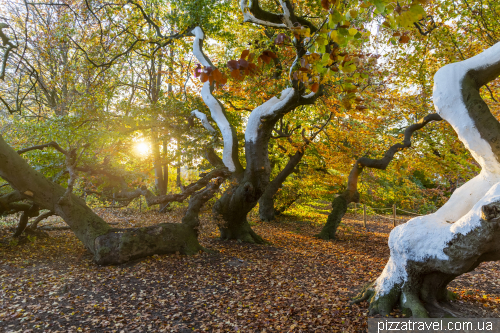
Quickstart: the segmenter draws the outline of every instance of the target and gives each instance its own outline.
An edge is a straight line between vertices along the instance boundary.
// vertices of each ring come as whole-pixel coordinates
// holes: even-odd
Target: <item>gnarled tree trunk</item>
[[[411,146],[411,137],[414,132],[422,128],[431,121],[439,121],[443,119],[437,114],[430,114],[419,121],[418,123],[408,126],[405,131],[404,142],[395,144],[387,150],[382,159],[373,159],[366,157],[362,157],[358,159],[351,170],[348,178],[347,189],[333,200],[332,205],[332,210],[328,217],[327,222],[320,233],[316,237],[326,240],[334,239],[338,227],[343,217],[347,211],[347,205],[352,202],[359,203],[360,197],[357,187],[358,179],[365,167],[380,169],[385,170],[394,157],[397,152]]]
[[[97,264],[119,264],[129,260],[154,254],[171,253],[179,252],[185,254],[192,254],[201,249],[197,239],[197,219],[193,219],[193,214],[197,216],[202,204],[208,200],[219,187],[220,181],[210,184],[204,189],[195,194],[191,198],[185,220],[180,224],[162,224],[150,227],[137,229],[113,229],[87,206],[83,200],[73,194],[65,195],[67,189],[49,180],[35,170],[15,151],[0,137],[0,177],[4,179],[25,198],[33,202],[41,208],[48,209],[61,217],[92,254]]]
[[[315,93],[303,96],[304,87],[299,88],[297,82],[293,83],[294,87],[283,90],[279,98],[275,96],[253,110],[250,114],[245,132],[245,147],[246,169],[243,169],[238,156],[238,141],[235,128],[228,122],[223,104],[212,94],[214,86],[210,81],[206,81],[201,90],[201,95],[205,103],[209,108],[212,116],[221,131],[224,143],[222,160],[224,164],[233,174],[232,180],[233,184],[216,203],[213,208],[214,215],[218,219],[222,239],[235,239],[247,242],[263,243],[263,239],[252,230],[247,220],[246,216],[257,203],[268,184],[271,169],[268,154],[268,144],[275,124],[283,115],[294,110],[297,106],[311,104],[322,94],[321,88]],[[203,46],[204,34],[201,28],[197,27],[192,31],[195,36],[193,47],[193,52],[200,64],[214,71],[215,67],[210,60],[203,52]],[[196,110],[193,115],[201,119],[208,131],[212,128],[208,123],[205,115]],[[298,60],[306,52],[301,46],[297,55]]]
[[[370,313],[387,315],[398,302],[403,309],[410,310],[414,317],[440,316],[446,313],[455,316],[460,315],[447,302],[447,284],[457,276],[472,270],[481,262],[500,259],[499,230],[500,214],[500,124],[491,113],[479,93],[479,88],[500,75],[500,42],[478,55],[465,61],[447,65],[440,69],[434,77],[434,104],[439,114],[452,125],[459,137],[483,169],[480,174],[455,191],[446,204],[433,214],[415,218],[395,228],[390,234],[389,241],[391,256],[384,270],[375,282],[364,291],[356,301],[367,299],[370,303]]]
[[[291,156],[287,164],[271,182],[269,183],[264,192],[259,200],[259,212],[261,220],[266,221],[271,221],[275,219],[275,214],[276,212],[274,204],[274,197],[278,191],[281,187],[283,183],[292,172],[301,160],[305,153],[305,149],[301,149],[296,152],[293,156]]]

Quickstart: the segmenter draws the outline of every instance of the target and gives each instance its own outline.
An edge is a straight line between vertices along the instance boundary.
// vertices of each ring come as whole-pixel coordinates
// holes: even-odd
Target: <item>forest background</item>
[[[276,12],[277,1],[196,1],[100,2],[59,2],[33,3],[10,1],[2,5],[0,31],[3,44],[3,61],[0,73],[0,134],[34,169],[80,198],[92,209],[129,207],[136,211],[158,210],[182,220],[174,211],[189,212],[187,200],[199,178],[204,179],[221,160],[226,140],[223,129],[200,93],[205,82],[212,83],[212,95],[224,105],[225,116],[234,130],[233,136],[243,148],[251,110],[280,94],[290,81],[315,98],[315,103],[305,103],[280,116],[270,130],[268,151],[270,180],[277,179],[283,170],[290,169],[271,197],[273,212],[298,219],[312,215],[311,206],[328,203],[346,190],[348,176],[359,157],[382,159],[392,145],[403,141],[406,128],[435,111],[432,103],[433,75],[443,65],[472,57],[499,41],[497,24],[499,4],[481,1],[442,1],[422,0],[394,2],[384,0],[364,1],[282,1],[304,22],[291,28],[261,25],[255,13]],[[384,170],[366,168],[359,178],[358,187],[360,202],[374,208],[397,207],[420,214],[431,213],[441,206],[458,187],[479,173],[479,167],[446,121],[434,121],[412,135],[411,147],[399,150]],[[5,224],[15,227],[19,237],[26,227],[32,228],[55,212],[34,207],[25,196],[2,209]],[[206,66],[193,50],[194,27],[201,27],[205,36],[204,53],[216,67]],[[493,81],[480,92],[498,120],[498,81]],[[234,184],[234,179],[211,187],[206,208],[212,208]],[[273,219],[258,212],[262,201],[250,213],[250,224]],[[0,196],[8,201],[15,188],[7,181],[0,183]],[[300,61],[296,54],[298,42],[307,45]],[[245,150],[236,153],[246,169]],[[252,240],[258,243],[261,237],[252,234]]]

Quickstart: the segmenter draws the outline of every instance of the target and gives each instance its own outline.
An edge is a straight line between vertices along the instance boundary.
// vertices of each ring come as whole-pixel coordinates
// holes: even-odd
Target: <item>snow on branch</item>
[[[211,133],[214,134],[216,134],[216,130],[212,127],[208,120],[207,116],[203,113],[196,109],[191,112],[192,115],[196,117],[201,121],[203,126]]]
[[[395,228],[390,234],[389,241],[391,256],[384,270],[375,283],[376,298],[387,294],[397,286],[404,286],[412,276],[406,270],[411,263],[420,262],[431,266],[433,262],[448,261],[444,267],[430,267],[428,271],[439,271],[452,275],[461,274],[460,267],[450,260],[452,242],[468,237],[476,233],[486,235],[485,220],[482,214],[483,206],[500,202],[500,152],[496,142],[500,131],[500,124],[493,116],[488,107],[479,94],[479,88],[500,75],[500,42],[472,58],[444,66],[434,75],[434,84],[433,101],[438,114],[452,125],[461,140],[482,168],[481,173],[457,189],[445,204],[433,214],[417,217]],[[467,244],[467,250],[476,248],[476,245]],[[462,263],[465,256],[460,255]]]
[[[292,100],[295,95],[295,90],[292,88],[288,88],[282,91],[280,98],[278,98],[275,96],[253,110],[249,117],[247,127],[245,133],[245,142],[256,142],[258,135],[258,131],[262,122],[266,118],[274,115],[284,107]]]
[[[287,28],[286,24],[282,22],[281,15],[266,12],[261,9],[258,4],[258,0],[240,0],[240,6],[241,10],[244,17],[244,22],[249,22],[265,26],[280,28]],[[290,21],[288,12],[288,21]],[[286,5],[284,7],[282,4],[283,8],[287,8]]]
[[[201,92],[202,97],[205,103],[211,111],[211,115],[217,124],[222,134],[224,143],[223,150],[223,161],[225,166],[231,171],[236,171],[235,161],[233,159],[233,146],[237,143],[233,141],[233,136],[232,129],[224,113],[222,104],[212,95],[212,89],[209,81],[206,81],[203,86]],[[215,68],[208,57],[204,53],[202,49],[203,46],[204,34],[200,27],[195,27],[193,30],[195,37],[193,44],[193,52],[198,61],[204,66]]]
[[[452,125],[461,140],[482,168],[488,171],[496,173],[500,173],[500,164],[497,159],[497,154],[493,152],[491,143],[486,140],[487,135],[483,135],[480,132],[482,126],[478,126],[474,118],[475,109],[467,106],[467,102],[474,97],[473,94],[478,93],[478,88],[488,82],[483,82],[492,76],[495,78],[500,74],[500,43],[498,43],[478,55],[463,61],[447,65],[441,68],[434,76],[434,91],[433,96],[436,109],[441,116]],[[472,91],[475,89],[468,89],[464,97],[464,87],[471,79],[475,81],[475,85],[477,85],[477,91]],[[486,125],[499,124],[492,115]]]
[[[283,20],[286,26],[289,28],[293,27],[293,24],[291,20],[291,12],[289,7],[288,9],[288,4],[290,4],[286,2],[288,1],[280,0],[280,3],[282,7],[283,11]]]

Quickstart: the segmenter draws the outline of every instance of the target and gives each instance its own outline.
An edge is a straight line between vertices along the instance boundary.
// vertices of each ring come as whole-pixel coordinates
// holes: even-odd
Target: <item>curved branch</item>
[[[260,8],[258,0],[240,0],[240,7],[244,18],[244,22],[249,22],[265,26],[273,27],[278,28],[287,28],[286,24],[283,23],[283,14],[276,14],[265,11]]]
[[[191,195],[209,184],[212,179],[217,178],[225,179],[230,176],[231,172],[226,168],[219,169],[215,169],[197,181],[185,187],[182,193],[174,194],[169,194],[156,196],[144,186],[133,191],[125,192],[127,191],[121,191],[115,195],[115,200],[122,201],[129,201],[141,196],[141,195],[145,197],[147,205],[150,206],[172,202],[181,202]]]
[[[27,152],[34,150],[42,150],[46,148],[51,147],[55,149],[65,155],[67,155],[67,151],[60,147],[56,142],[52,141],[52,142],[46,144],[38,145],[22,149],[21,149],[16,152],[20,155]]]
[[[359,158],[354,165],[348,177],[347,188],[343,195],[347,201],[347,203],[359,201],[359,195],[357,189],[358,177],[362,172],[364,167],[374,168],[376,169],[385,170],[394,157],[396,153],[406,148],[411,147],[411,137],[415,131],[419,130],[432,121],[441,121],[442,119],[436,112],[423,118],[418,122],[407,127],[405,131],[403,142],[395,144],[389,148],[381,159],[373,159],[366,157]]]
[[[366,157],[362,157],[357,160],[356,164],[358,164],[362,167],[367,167],[385,170],[394,157],[397,152],[403,149],[411,146],[411,139],[412,135],[415,131],[419,130],[432,121],[440,121],[443,119],[436,113],[425,116],[418,122],[407,127],[405,131],[404,138],[403,142],[395,144],[388,149],[384,155],[383,159],[373,159]]]
[[[348,177],[347,189],[341,194],[336,197],[332,202],[332,210],[328,217],[327,221],[320,233],[315,236],[325,240],[334,239],[336,236],[336,231],[343,217],[347,211],[347,205],[352,202],[359,202],[359,193],[357,189],[358,179],[365,167],[367,167],[385,170],[394,157],[397,152],[403,149],[411,146],[411,137],[414,132],[422,128],[431,121],[439,121],[443,119],[437,114],[431,114],[421,119],[418,123],[406,127],[404,139],[402,143],[397,143],[389,148],[382,159],[372,159],[365,157],[359,158],[354,165]]]
[[[500,173],[500,124],[491,113],[487,105],[480,96],[479,89],[495,78],[500,75],[500,42],[478,55],[463,61],[445,66],[438,71],[434,78],[435,83],[434,90],[434,101],[437,112],[452,125],[459,137],[465,144],[481,167],[489,172]]]
[[[207,116],[203,113],[196,109],[191,112],[191,116],[192,115],[196,117],[201,121],[203,126],[211,133],[215,135],[216,134],[216,130],[212,127],[208,120]]]
[[[3,46],[7,46],[5,52],[3,56],[2,63],[0,70],[0,79],[4,81],[5,75],[6,67],[8,59],[10,53],[13,49],[19,47],[11,42],[9,37],[7,37],[3,31],[4,28],[8,28],[9,26],[8,25],[4,23],[0,23],[0,37],[2,41]]]
[[[205,203],[213,197],[215,193],[219,190],[220,185],[224,182],[225,178],[219,177],[213,180],[203,189],[193,194],[190,199],[189,203],[188,208],[185,215],[182,220],[182,223],[187,225],[192,228],[197,229],[199,225],[199,214],[200,210]]]
[[[56,215],[55,212],[50,210],[50,211],[41,214],[30,224],[29,228],[33,230],[37,228],[38,224],[45,219],[51,216]]]
[[[213,88],[208,80],[206,81],[202,87],[201,94],[204,101],[210,110],[212,118],[217,124],[222,134],[224,143],[223,150],[223,161],[225,166],[232,172],[240,172],[244,170],[240,163],[238,157],[238,142],[235,129],[228,121],[222,104],[218,99],[213,96],[212,92]],[[204,33],[200,27],[195,27],[192,32],[195,36],[193,44],[193,52],[198,61],[204,66],[215,68],[215,67],[210,60],[204,53],[202,47],[203,47]]]

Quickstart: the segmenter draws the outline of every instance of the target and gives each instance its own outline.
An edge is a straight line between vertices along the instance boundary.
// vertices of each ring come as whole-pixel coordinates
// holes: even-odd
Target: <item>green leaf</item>
[[[383,0],[374,0],[373,2],[377,9],[380,13],[383,13],[385,9],[385,4],[381,1]]]

